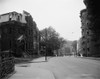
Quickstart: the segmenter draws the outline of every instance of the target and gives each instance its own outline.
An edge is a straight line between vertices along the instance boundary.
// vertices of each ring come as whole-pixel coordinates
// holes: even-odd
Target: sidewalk
[[[96,60],[100,61],[100,57],[82,57],[78,56],[76,57],[88,59]]]
[[[16,65],[15,68],[16,73],[9,78],[10,79],[55,79],[52,72],[46,69],[41,68],[37,65],[40,65],[37,63],[41,63],[41,62],[46,64],[48,62],[45,62],[44,58],[37,58],[39,59],[33,60],[29,63],[19,64]],[[32,64],[32,62],[33,62],[33,63]],[[34,67],[34,65],[35,65],[35,66]]]
[[[95,58],[97,57],[82,57],[84,58],[96,60],[100,60],[100,57]]]

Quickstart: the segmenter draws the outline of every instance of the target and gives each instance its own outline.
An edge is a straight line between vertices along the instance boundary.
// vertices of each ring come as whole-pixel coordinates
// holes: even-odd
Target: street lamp
[[[45,51],[45,61],[47,61],[47,46],[44,47]]]
[[[47,61],[47,28],[45,31],[46,34],[45,35],[46,40],[45,38],[45,41],[46,45],[45,46],[45,61]]]

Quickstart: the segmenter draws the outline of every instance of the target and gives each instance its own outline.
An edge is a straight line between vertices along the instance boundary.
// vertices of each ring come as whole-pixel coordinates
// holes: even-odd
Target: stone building
[[[1,48],[0,46],[1,51],[11,51],[15,54],[14,55],[18,56],[22,56],[23,54],[26,55],[36,55],[38,54],[39,42],[39,31],[36,25],[35,20],[34,22],[32,17],[28,12],[24,11],[23,10],[23,14],[19,13],[18,13],[14,11],[15,12],[11,12],[4,14],[0,15],[0,42],[1,46],[0,44]]]
[[[81,48],[82,52],[80,52],[84,55],[86,55],[88,53],[87,49],[88,49],[87,45],[88,37],[88,30],[89,30],[87,26],[88,22],[87,16],[88,16],[86,9],[85,9],[81,11],[81,17],[80,15],[81,21],[82,27],[81,25],[82,33],[82,38],[81,42],[82,46],[82,50]]]
[[[82,26],[81,25],[82,32],[82,36],[81,40],[82,38],[81,42],[82,48],[82,52],[81,53],[85,56],[91,56],[95,51],[95,44],[97,43],[92,40],[94,39],[93,36],[95,35],[91,29],[90,26],[91,28],[91,23],[90,19],[92,16],[88,14],[88,13],[87,9],[85,9],[81,11],[81,17],[80,15]]]
[[[99,11],[100,13],[99,8],[97,11],[98,5],[99,7],[98,1],[92,0],[93,1],[89,0],[84,0],[85,6],[86,4],[86,9],[82,10],[80,14],[81,22],[82,36],[81,40],[82,38],[81,42],[82,50],[81,48],[82,52],[81,53],[85,56],[100,56],[100,19],[99,15],[100,17]]]

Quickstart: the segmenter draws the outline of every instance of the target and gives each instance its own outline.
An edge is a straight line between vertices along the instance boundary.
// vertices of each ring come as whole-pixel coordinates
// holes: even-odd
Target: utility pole
[[[45,38],[46,44],[45,47],[46,45],[45,50],[45,61],[47,61],[47,29],[45,29],[45,34],[46,32],[45,36],[46,40]]]

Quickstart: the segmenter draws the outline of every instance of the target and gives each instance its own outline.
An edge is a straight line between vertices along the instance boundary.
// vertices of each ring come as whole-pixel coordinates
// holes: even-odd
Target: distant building
[[[4,14],[0,15],[0,47],[1,51],[4,51],[9,50],[14,52],[14,55],[18,56],[22,56],[23,54],[22,52],[24,52],[24,54],[28,55],[36,55],[38,54],[39,44],[39,31],[35,22],[32,17],[28,12],[24,11],[23,10],[23,14],[19,13],[18,13],[14,11],[15,12],[11,12]]]

